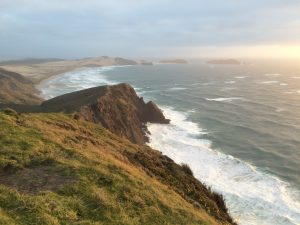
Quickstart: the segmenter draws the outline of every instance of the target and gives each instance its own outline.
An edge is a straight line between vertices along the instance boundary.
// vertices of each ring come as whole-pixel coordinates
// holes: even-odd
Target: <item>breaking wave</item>
[[[171,119],[171,125],[148,124],[148,128],[151,134],[149,146],[159,150],[164,154],[168,156],[178,163],[187,163],[193,171],[196,178],[210,186],[216,191],[224,195],[228,207],[230,212],[239,224],[246,225],[294,225],[300,223],[300,202],[295,200],[299,194],[286,183],[270,175],[259,171],[254,167],[240,160],[212,149],[210,141],[200,138],[205,132],[194,123],[187,120],[187,114],[175,111],[169,108],[164,108],[164,112],[167,118]]]

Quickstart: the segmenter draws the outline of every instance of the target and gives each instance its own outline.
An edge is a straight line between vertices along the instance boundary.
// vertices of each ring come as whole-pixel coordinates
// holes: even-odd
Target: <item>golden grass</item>
[[[25,114],[21,115],[0,112],[0,168],[2,176],[13,176],[29,168],[38,170],[41,166],[54,167],[53,171],[59,171],[59,175],[73,181],[62,185],[58,189],[46,190],[42,188],[38,191],[33,193],[24,192],[16,187],[4,183],[0,185],[0,221],[5,221],[5,224],[152,224],[230,224],[224,220],[217,219],[205,210],[193,205],[170,184],[164,182],[154,175],[149,175],[142,166],[131,162],[125,153],[130,152],[134,154],[141,151],[155,151],[145,146],[136,145],[109,132],[98,125],[72,119],[72,117],[61,114]]]

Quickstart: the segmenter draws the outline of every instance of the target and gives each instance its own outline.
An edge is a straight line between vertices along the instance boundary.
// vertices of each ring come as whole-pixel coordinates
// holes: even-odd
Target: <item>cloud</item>
[[[117,54],[122,55],[131,54],[144,55],[150,48],[184,48],[212,46],[243,46],[277,44],[285,45],[292,44],[300,44],[300,2],[292,0],[274,0],[270,1],[246,0],[229,0],[225,1],[209,0],[154,0],[150,1],[142,0],[91,0],[87,1],[77,0],[0,0],[0,48],[6,51],[1,51],[1,57],[45,56],[76,57],[83,55]]]

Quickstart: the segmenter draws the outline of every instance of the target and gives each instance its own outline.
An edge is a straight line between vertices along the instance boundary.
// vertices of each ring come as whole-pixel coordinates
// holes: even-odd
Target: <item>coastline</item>
[[[38,93],[38,96],[42,98],[44,100],[45,100],[43,96],[39,95],[41,94],[43,85],[44,85],[48,82],[59,77],[64,75],[66,73],[78,71],[85,69],[83,67],[81,68],[77,68],[68,70],[64,72],[51,75],[50,75],[46,77],[43,77],[39,80],[40,81],[33,86],[37,89]]]
[[[179,135],[188,144],[196,141],[190,137],[201,135],[201,128],[196,126],[196,124],[186,120],[186,117],[178,114],[179,112],[174,110],[170,113],[177,113],[175,120],[182,117],[182,119],[170,125],[150,125],[151,138],[155,138],[149,145],[155,149],[158,149],[178,163],[186,163],[191,166],[196,178],[200,181],[210,186],[219,193],[224,194],[226,202],[232,215],[236,218],[240,220],[241,224],[247,224],[251,218],[246,218],[249,213],[253,214],[257,222],[263,216],[269,217],[270,212],[276,212],[276,218],[281,221],[286,219],[283,215],[283,211],[289,212],[289,217],[297,221],[296,217],[297,209],[291,202],[293,190],[288,183],[284,182],[277,177],[264,173],[257,168],[252,166],[246,162],[233,157],[227,154],[223,154],[213,149],[206,143],[201,143],[202,139],[198,140],[194,146],[184,145],[189,151],[187,152],[183,151],[175,146],[169,147],[169,143],[175,143],[179,141],[177,146],[182,146],[183,142],[174,138],[175,133],[177,138]],[[236,176],[244,177],[245,175],[251,179],[235,180]],[[275,205],[269,203],[269,197],[276,199]],[[261,187],[256,194],[251,191],[257,186]],[[215,172],[221,174],[221,179],[213,176]],[[106,79],[105,73],[102,78],[99,73],[99,79]],[[258,210],[267,207],[273,210]],[[107,84],[113,83],[106,78]],[[254,197],[258,200],[255,202],[251,201]],[[292,220],[285,224],[294,224]],[[156,134],[161,134],[162,136],[154,136]],[[166,140],[165,144],[160,140]],[[238,170],[238,174],[233,172]],[[246,207],[250,204],[251,208]],[[168,136],[169,133],[174,136]]]
[[[55,61],[43,63],[22,64],[22,63],[11,65],[13,64],[9,64],[0,66],[2,68],[8,71],[15,72],[21,74],[25,77],[31,80],[33,83],[38,84],[44,80],[52,77],[58,75],[69,72],[75,70],[85,68],[99,67],[125,65],[137,65],[138,63],[133,60],[116,57],[111,57],[103,56],[101,57],[88,58],[71,60]]]

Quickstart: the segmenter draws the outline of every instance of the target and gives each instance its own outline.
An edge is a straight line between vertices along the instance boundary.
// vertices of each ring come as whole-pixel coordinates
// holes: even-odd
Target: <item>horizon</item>
[[[130,1],[113,0],[109,2],[92,0],[88,2],[75,1],[19,0],[10,1],[4,0],[0,3],[1,12],[0,23],[1,52],[0,61],[27,58],[62,58],[67,59],[76,58],[93,57],[101,55],[117,56],[127,58],[191,58],[281,58],[300,59],[300,29],[300,2],[294,0],[266,2],[244,0],[240,1],[232,0],[224,2],[203,0],[199,1],[189,0],[184,2],[167,0],[163,1],[156,0],[151,2],[134,0]]]

